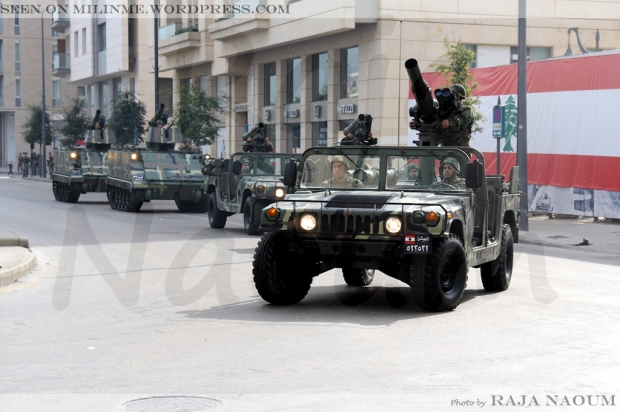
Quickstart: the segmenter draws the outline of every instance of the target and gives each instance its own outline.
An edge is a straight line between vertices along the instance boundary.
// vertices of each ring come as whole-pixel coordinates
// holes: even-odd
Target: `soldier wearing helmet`
[[[442,120],[441,126],[444,130],[441,140],[441,146],[470,146],[471,131],[474,121],[472,111],[470,106],[464,106],[462,102],[466,97],[466,90],[463,85],[456,83],[449,89],[456,96],[457,106],[457,110],[447,119]]]
[[[251,175],[250,164],[250,159],[248,158],[243,158],[241,161],[241,166],[242,164],[241,170],[241,174],[244,175]]]
[[[340,155],[335,155],[332,160],[331,165],[332,177],[324,182],[320,185],[324,187],[343,188],[362,188],[363,186],[361,181],[352,177],[347,174],[348,168],[348,164],[344,156]]]
[[[447,186],[453,187],[456,190],[466,190],[465,180],[459,177],[460,169],[460,165],[457,159],[450,157],[446,157],[441,164],[442,176],[442,181],[434,182],[430,187],[431,189],[435,188],[439,188]]]

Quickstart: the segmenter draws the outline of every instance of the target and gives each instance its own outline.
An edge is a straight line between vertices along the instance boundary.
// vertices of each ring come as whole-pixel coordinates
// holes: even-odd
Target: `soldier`
[[[245,157],[242,161],[241,159],[242,166],[241,171],[241,175],[251,175],[250,164],[250,160],[246,158]]]
[[[408,175],[408,179],[409,183],[414,183],[412,184],[418,185],[419,183],[418,179],[419,173],[419,166],[416,164],[412,164],[408,169],[407,171]]]
[[[31,156],[32,168],[32,176],[35,176],[37,173],[38,175],[39,160],[39,156],[38,154],[34,154]]]
[[[465,179],[458,177],[460,170],[460,165],[457,159],[450,157],[448,157],[443,160],[442,165],[442,172],[443,178],[441,181],[435,182],[430,186],[431,189],[444,187],[447,185],[452,187],[456,190],[466,190]]]
[[[50,179],[52,179],[52,176],[54,164],[54,159],[52,153],[50,152],[48,157],[47,162],[48,169],[50,173]]]
[[[23,157],[22,178],[23,177],[28,177],[29,172],[29,168],[30,160],[26,152]]]
[[[320,186],[339,188],[362,188],[363,186],[361,181],[352,177],[348,176],[347,172],[348,168],[348,164],[344,156],[338,155],[333,157],[331,164],[332,175],[333,177],[323,182]]]
[[[18,173],[20,173],[22,172],[23,158],[23,153],[20,152],[18,158]]]

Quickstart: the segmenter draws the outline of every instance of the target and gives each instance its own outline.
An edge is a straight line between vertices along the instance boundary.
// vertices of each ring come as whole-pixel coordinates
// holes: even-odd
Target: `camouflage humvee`
[[[204,177],[201,172],[202,162],[205,156],[196,149],[191,151],[175,150],[175,145],[183,142],[180,129],[168,123],[165,128],[152,125],[147,132],[146,148],[134,147],[110,150],[108,157],[109,166],[108,185],[108,197],[110,205],[113,209],[138,212],[144,202],[155,200],[174,200],[179,210],[185,212],[205,213],[207,205],[204,193]]]
[[[284,183],[292,186],[292,194],[262,210],[260,230],[268,231],[259,243],[254,256],[253,272],[255,285],[262,298],[273,304],[291,304],[301,301],[309,290],[313,277],[334,268],[341,268],[346,283],[353,286],[370,285],[376,269],[411,286],[416,305],[427,311],[451,311],[460,303],[467,281],[468,267],[480,267],[484,287],[488,290],[500,291],[508,288],[512,276],[513,243],[518,241],[518,225],[520,195],[517,190],[518,169],[512,168],[510,185],[499,175],[485,176],[483,155],[474,148],[444,148],[427,146],[418,148],[382,147],[313,148],[305,151],[299,165],[290,162],[284,175]],[[467,179],[460,178],[450,183],[439,181],[440,176],[451,179],[457,171]],[[343,158],[348,169],[344,177],[339,175]],[[414,180],[409,177],[409,168],[417,169]]]
[[[282,176],[286,163],[294,158],[299,160],[300,156],[293,154],[279,154],[259,152],[241,152],[233,154],[229,159],[221,159],[205,160],[205,167],[203,171],[208,177],[206,184],[206,193],[208,197],[207,207],[210,226],[214,228],[223,228],[226,223],[227,217],[237,213],[244,212],[244,225],[246,232],[251,235],[259,234],[260,212],[266,206],[283,197],[288,191],[287,187],[282,183]],[[214,168],[221,169],[217,174],[213,172]]]
[[[84,140],[84,146],[76,146],[70,149],[54,149],[54,169],[52,174],[53,182],[53,192],[56,200],[71,203],[77,202],[81,194],[85,194],[89,192],[106,192],[107,187],[108,159],[108,150],[116,141],[114,133],[105,127],[103,130],[88,130]],[[98,110],[93,123],[99,122]]]

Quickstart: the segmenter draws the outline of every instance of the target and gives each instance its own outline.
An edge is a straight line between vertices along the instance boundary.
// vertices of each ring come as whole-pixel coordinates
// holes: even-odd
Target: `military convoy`
[[[461,301],[467,282],[468,267],[480,267],[484,289],[495,291],[507,290],[511,280],[513,259],[513,242],[518,242],[519,200],[517,167],[512,169],[510,184],[505,183],[500,175],[485,176],[483,155],[473,148],[411,147],[334,147],[307,149],[299,163],[290,162],[284,175],[284,182],[291,192],[285,199],[263,209],[260,229],[266,231],[254,254],[253,272],[256,288],[263,299],[274,304],[292,304],[301,301],[306,295],[315,276],[334,268],[341,268],[346,284],[363,287],[373,281],[374,269],[410,285],[417,306],[429,311],[445,311],[454,309]],[[456,159],[465,175],[465,189],[448,183],[436,184],[446,158]],[[361,181],[362,185],[340,186],[325,178],[332,174],[332,160],[345,157],[348,164],[348,177]],[[418,180],[409,180],[407,170],[415,164],[419,171]]]
[[[98,109],[89,129],[86,133],[83,146],[77,146],[70,148],[54,149],[55,166],[52,174],[53,184],[53,192],[56,200],[71,203],[77,202],[81,194],[85,194],[89,192],[106,192],[107,188],[108,158],[108,151],[111,145],[116,143],[114,133],[105,126],[105,119]]]
[[[287,154],[277,154],[261,152],[240,153],[234,153],[229,159],[208,159],[204,161],[203,173],[207,176],[206,189],[207,197],[207,208],[209,221],[211,228],[223,228],[226,223],[227,217],[237,213],[244,213],[244,227],[248,235],[259,235],[260,214],[263,208],[277,200],[281,200],[288,192],[282,181],[285,164],[293,158],[299,159],[299,155]]]
[[[175,145],[183,142],[181,132],[164,113],[165,106],[162,104],[155,116],[149,123],[145,147],[135,147],[110,150],[108,159],[109,169],[107,193],[110,206],[114,209],[138,213],[143,203],[153,200],[174,200],[179,210],[185,212],[205,213],[207,209],[206,195],[204,191],[204,178],[201,172],[204,155],[197,151],[175,150]]]

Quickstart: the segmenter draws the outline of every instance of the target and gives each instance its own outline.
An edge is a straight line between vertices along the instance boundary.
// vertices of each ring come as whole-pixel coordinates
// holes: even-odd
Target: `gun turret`
[[[203,166],[202,170],[203,175],[208,176],[221,176],[222,172],[223,159],[219,158],[214,159],[203,159]]]
[[[368,114],[359,114],[357,119],[356,119],[348,126],[343,131],[345,136],[353,133],[353,140],[341,142],[341,144],[350,145],[376,145],[378,139],[369,137],[372,126],[372,116]]]
[[[252,137],[256,142],[257,138],[258,138],[262,137],[264,141],[264,124],[262,123],[257,123],[254,128],[253,128],[243,135],[242,138],[245,142],[248,138]],[[263,136],[254,136],[260,133]]]

